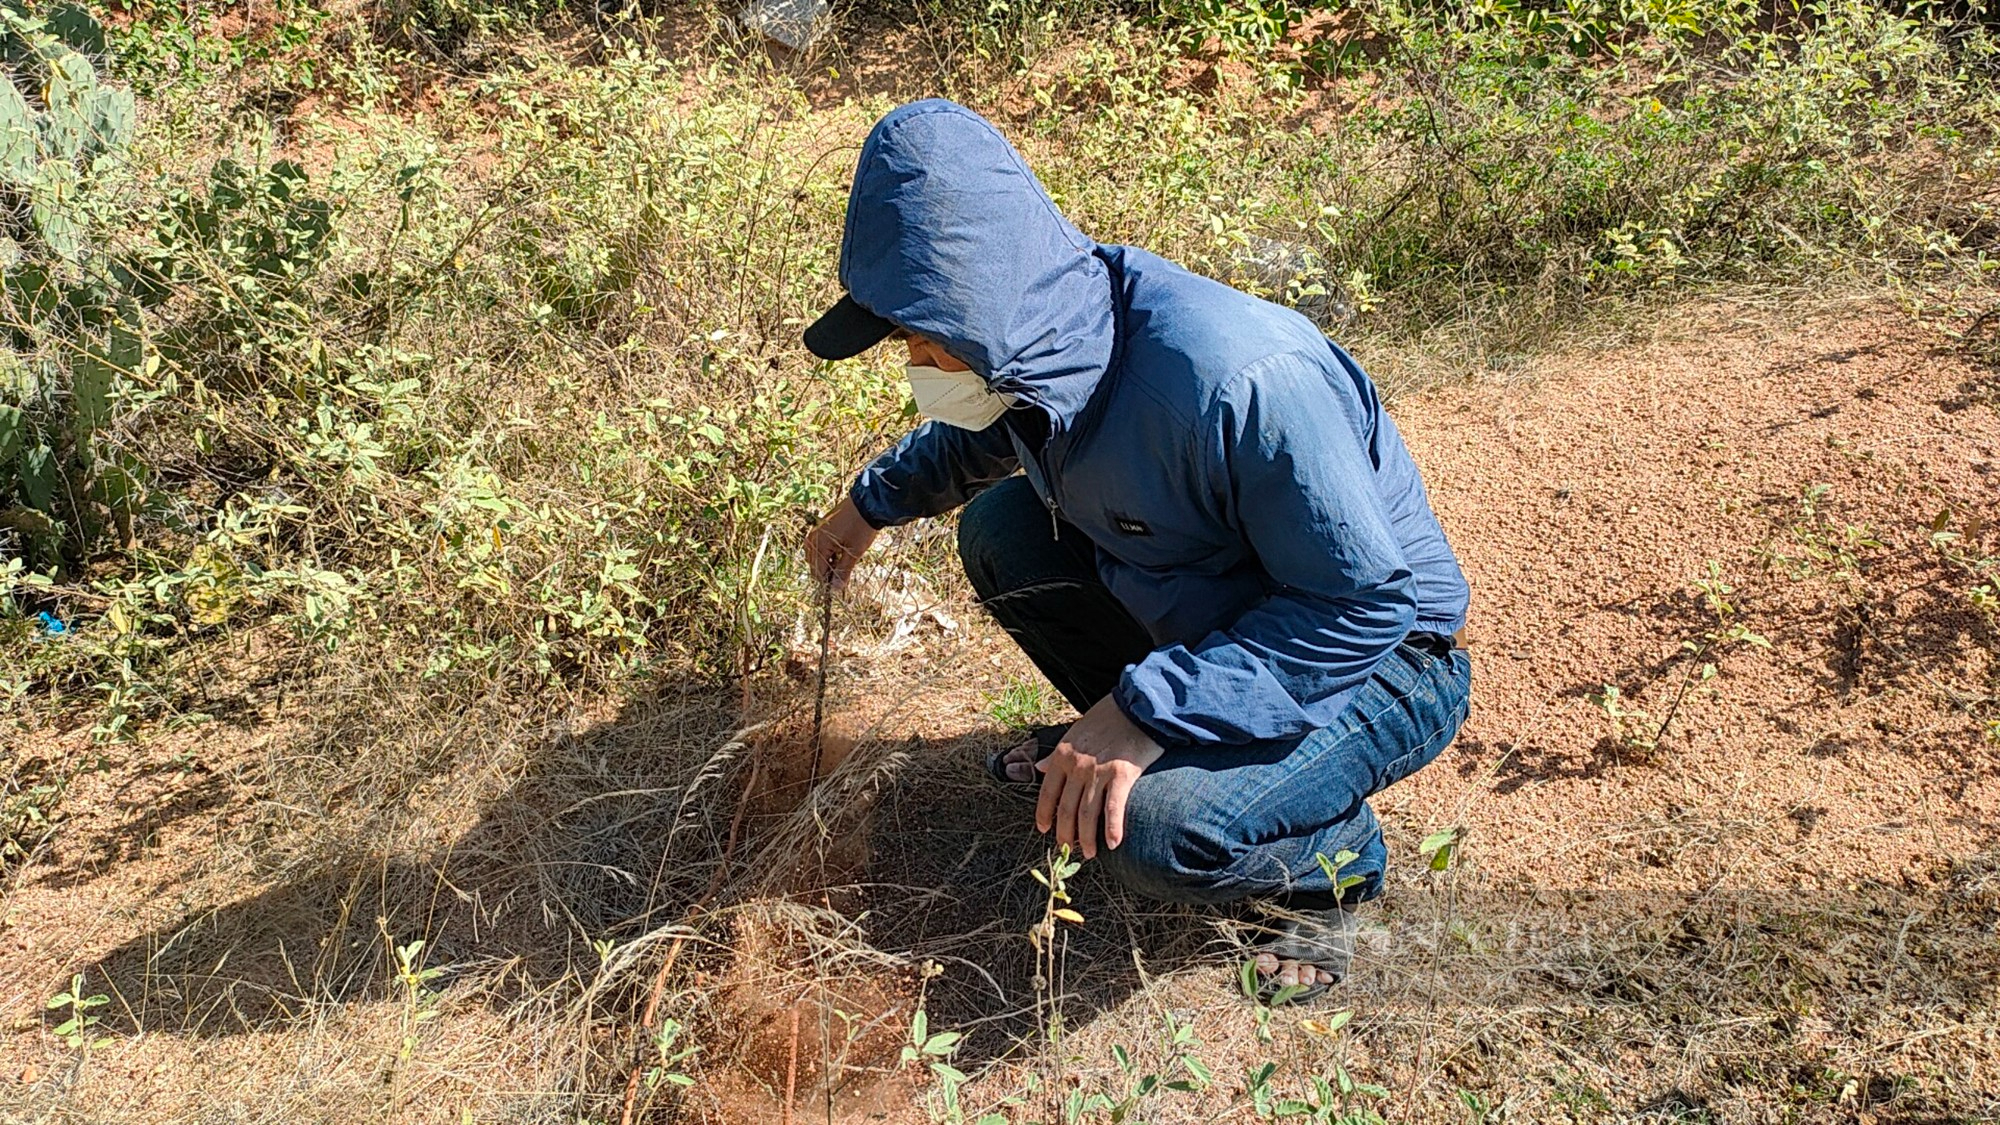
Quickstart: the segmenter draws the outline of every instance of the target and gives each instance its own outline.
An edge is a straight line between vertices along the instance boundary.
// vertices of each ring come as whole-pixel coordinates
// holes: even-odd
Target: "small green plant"
[[[1033,678],[1011,681],[998,692],[985,694],[982,698],[988,713],[994,720],[1010,730],[1024,730],[1044,723],[1062,707],[1062,700],[1043,680]]]
[[[1428,870],[1442,873],[1450,867],[1458,853],[1459,831],[1455,828],[1447,828],[1427,835],[1419,844],[1419,854],[1426,859]]]
[[[676,1019],[665,1018],[652,1039],[656,1059],[646,1072],[644,1080],[648,1090],[657,1090],[662,1084],[685,1088],[693,1085],[695,1080],[681,1069],[700,1049],[698,1045],[683,1047],[679,1043],[684,1029]]]
[[[1460,1087],[1457,1091],[1458,1099],[1467,1112],[1467,1125],[1487,1125],[1488,1122],[1498,1120],[1501,1112],[1498,1106],[1481,1093]]]
[[[1067,946],[1064,926],[1085,924],[1085,917],[1074,908],[1067,883],[1082,867],[1082,860],[1074,858],[1071,846],[1066,844],[1048,854],[1043,867],[1029,870],[1031,877],[1045,888],[1043,917],[1028,932],[1037,956],[1037,969],[1034,981],[1037,1013],[1055,1070],[1046,1087],[1052,1115],[1060,1115],[1062,1107],[1057,1100],[1067,1084],[1064,1079],[1063,1016],[1056,999],[1061,993]]]
[[[101,994],[83,995],[83,975],[77,974],[72,977],[69,987],[48,1000],[45,1007],[50,1010],[68,1010],[68,1017],[51,1030],[71,1049],[78,1050],[101,1048],[111,1043],[113,1039],[93,1034],[100,1023],[100,1018],[90,1012],[109,1003],[108,996]]]
[[[1714,623],[1697,638],[1683,641],[1682,649],[1690,658],[1688,668],[1665,715],[1656,721],[1648,711],[1630,704],[1618,685],[1606,683],[1585,698],[1608,719],[1613,743],[1644,756],[1653,755],[1664,743],[1680,708],[1694,685],[1708,683],[1719,675],[1719,662],[1728,651],[1741,645],[1769,649],[1770,641],[1741,621],[1733,597],[1737,589],[1723,577],[1719,562],[1708,560],[1704,574],[1692,583]]]
[[[1620,687],[1608,683],[1586,697],[1590,703],[1604,713],[1610,724],[1612,742],[1618,745],[1643,754],[1650,754],[1657,749],[1665,727],[1653,722],[1649,713],[1643,709],[1628,705]]]
[[[949,1061],[961,1046],[962,1034],[950,1031],[933,1032],[929,1029],[927,1013],[920,1004],[912,1016],[908,1038],[900,1054],[902,1065],[925,1065],[936,1081],[934,1089],[936,1097],[932,1118],[941,1125],[964,1125],[966,1118],[959,1091],[969,1078]],[[991,1114],[978,1119],[976,1125],[1005,1125],[1006,1119],[1003,1115]]]
[[[1766,545],[1760,552],[1770,563],[1798,580],[1818,574],[1827,574],[1852,584],[1859,582],[1864,562],[1871,552],[1882,550],[1885,546],[1871,529],[1865,526],[1834,521],[1826,509],[1832,486],[1822,483],[1808,487],[1802,493],[1786,534],[1786,542]]]
[[[2000,554],[1990,554],[1979,547],[1980,536],[1985,529],[1985,522],[1976,515],[1961,520],[1956,510],[1948,507],[1939,512],[1930,523],[1929,544],[1944,562],[1964,575],[1966,602],[1990,620],[2000,615]]]
[[[1358,854],[1343,848],[1330,859],[1323,854],[1315,853],[1315,859],[1336,894],[1343,895],[1349,890],[1365,881],[1362,876],[1343,873],[1347,866],[1359,858]]]
[[[1238,987],[1243,996],[1252,1002],[1252,1012],[1257,1037],[1260,1042],[1271,1043],[1273,1038],[1271,1022],[1273,1010],[1285,1006],[1307,989],[1301,985],[1284,985],[1277,988],[1267,997],[1262,995],[1263,987],[1253,957],[1240,963],[1238,967]],[[1343,849],[1330,858],[1318,852],[1314,856],[1335,893],[1342,894],[1366,881],[1362,876],[1343,873],[1346,867],[1359,857],[1357,853]]]
[[[423,965],[422,954],[427,942],[421,939],[398,945],[390,936],[386,927],[386,919],[377,918],[378,927],[393,955],[395,979],[404,991],[403,1022],[404,1033],[399,1056],[400,1061],[407,1062],[414,1055],[418,1041],[417,1030],[420,1025],[437,1017],[436,996],[429,985],[445,972],[442,968]]]
[[[1312,1076],[1310,1093],[1303,1097],[1282,1095],[1272,1083],[1279,1065],[1268,1061],[1247,1070],[1244,1077],[1244,1088],[1252,1111],[1260,1119],[1270,1121],[1301,1121],[1324,1125],[1381,1125],[1383,1118],[1371,1103],[1389,1097],[1389,1090],[1378,1085],[1356,1081],[1343,1065],[1335,1065],[1332,1077]]]
[[[1693,582],[1707,610],[1715,617],[1715,627],[1704,632],[1700,642],[1686,641],[1682,646],[1698,658],[1740,644],[1769,649],[1770,641],[1752,630],[1738,618],[1738,611],[1731,598],[1737,589],[1722,577],[1720,563],[1710,559],[1706,565],[1706,574]],[[1714,664],[1708,664],[1704,672],[1704,679],[1715,674]]]

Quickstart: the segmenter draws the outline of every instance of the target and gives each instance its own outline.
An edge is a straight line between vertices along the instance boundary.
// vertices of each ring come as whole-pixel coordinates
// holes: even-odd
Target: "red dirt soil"
[[[1480,385],[1422,396],[1394,408],[1473,588],[1474,713],[1451,751],[1384,799],[1409,819],[1465,825],[1488,875],[1551,887],[1840,887],[1863,876],[1921,884],[1948,859],[1993,847],[2000,808],[2000,749],[1981,736],[1994,711],[1996,623],[1966,598],[1973,579],[1939,559],[1932,521],[1946,510],[1973,555],[2000,551],[1990,520],[2000,503],[2000,412],[1976,393],[1994,380],[1897,315],[1862,307],[1775,339],[1753,318],[1718,309],[1674,341],[1623,356],[1575,357],[1540,370],[1530,390]],[[1622,745],[1590,695],[1610,683],[1657,724],[1691,681],[1663,744],[1648,755]],[[1716,564],[1737,620],[1771,643],[1722,645],[1697,660],[1684,647],[1720,627],[1693,587]],[[1802,579],[1785,563],[1826,542],[1846,543],[1851,525],[1882,546],[1856,548],[1853,567],[1820,562]],[[1822,485],[1817,521],[1801,516],[1802,496]],[[1698,683],[1699,663],[1714,662],[1720,674]]]

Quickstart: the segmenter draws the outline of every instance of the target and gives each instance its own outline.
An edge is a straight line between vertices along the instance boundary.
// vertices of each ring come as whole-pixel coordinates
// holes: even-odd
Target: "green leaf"
[[[919,1046],[928,1040],[927,1021],[927,1015],[924,1009],[918,1008],[912,1016],[911,1029],[911,1043]]]
[[[924,1044],[922,1049],[925,1054],[936,1056],[946,1056],[950,1055],[962,1036],[960,1032],[943,1032],[929,1037]]]
[[[940,1079],[953,1084],[962,1084],[967,1081],[967,1075],[946,1063],[940,1062],[932,1062],[930,1066],[931,1071]]]
[[[1239,985],[1243,995],[1247,998],[1256,998],[1258,991],[1258,981],[1254,961],[1247,960],[1241,963],[1239,971]]]
[[[1437,850],[1451,845],[1456,839],[1457,831],[1454,827],[1430,833],[1419,845],[1419,854],[1428,855]]]

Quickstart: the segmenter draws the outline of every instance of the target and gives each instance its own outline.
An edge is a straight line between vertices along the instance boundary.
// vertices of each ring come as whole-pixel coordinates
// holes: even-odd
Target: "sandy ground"
[[[2000,552],[2000,420],[1994,379],[1891,310],[1859,303],[1788,321],[1746,304],[1683,313],[1650,344],[1569,353],[1393,404],[1474,589],[1475,712],[1434,766],[1378,798],[1398,865],[1355,976],[1330,1005],[1262,1020],[1234,992],[1228,926],[1184,911],[1149,907],[1080,872],[1073,888],[1087,921],[1045,962],[1024,935],[1043,910],[1026,808],[984,786],[976,757],[1005,737],[982,712],[1026,665],[957,593],[901,636],[852,607],[837,680],[847,722],[864,737],[844,774],[852,801],[818,881],[846,889],[735,904],[726,925],[696,932],[666,1005],[721,1047],[685,1063],[695,1086],[642,1101],[645,1120],[763,1121],[820,1120],[829,1072],[836,1120],[925,1120],[923,1082],[896,1057],[919,995],[935,1028],[960,1028],[969,1108],[1045,1120],[1050,1089],[1126,1090],[1148,1070],[1185,1077],[1168,1024],[1191,1026],[1215,1081],[1204,1092],[1155,1094],[1139,1118],[1166,1122],[1249,1116],[1243,1071],[1269,1060],[1288,1092],[1343,1071],[1392,1093],[1345,1097],[1399,1120],[1971,1121],[2000,1115],[2000,747],[1990,740],[2000,638],[1962,560]],[[343,811],[272,807],[303,747],[327,747],[273,691],[217,724],[123,748],[71,798],[87,812],[6,886],[0,942],[0,1121],[530,1120],[618,1119],[625,1061],[615,1048],[663,946],[639,941],[624,985],[593,991],[591,937],[662,903],[694,901],[707,871],[674,881],[675,840],[626,847],[618,830],[642,814],[673,824],[679,806],[633,795],[687,784],[669,745],[722,745],[731,722],[711,696],[665,696],[496,729],[478,769],[441,765],[406,792],[368,798],[410,813],[309,872],[258,858],[343,821]],[[66,1049],[43,1005],[77,973],[103,994],[101,1049]],[[413,1003],[387,950],[421,936],[451,969]],[[1415,842],[1444,827],[1461,833],[1456,865],[1425,872]],[[765,857],[783,829],[759,810],[745,826],[744,854]],[[86,752],[80,737],[42,732],[32,753]],[[1050,1011],[1061,1011],[1063,1047],[1046,1048]]]

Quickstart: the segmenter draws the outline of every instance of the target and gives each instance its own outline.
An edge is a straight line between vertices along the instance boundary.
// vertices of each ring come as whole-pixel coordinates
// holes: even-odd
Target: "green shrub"
[[[0,204],[10,216],[0,250],[8,346],[0,357],[0,545],[11,539],[27,555],[50,566],[72,566],[89,553],[111,525],[130,538],[130,520],[143,492],[144,467],[122,450],[113,436],[113,412],[123,379],[142,368],[144,356],[136,309],[120,294],[108,259],[96,249],[95,235],[108,204],[101,185],[131,135],[135,107],[130,94],[101,82],[85,50],[102,50],[104,29],[77,8],[61,8],[45,19],[0,6],[0,52],[12,76],[0,83]]]

